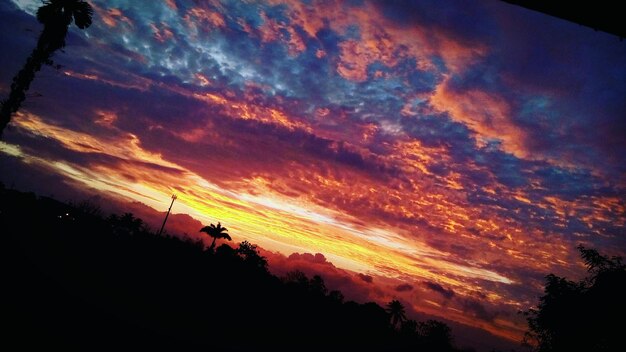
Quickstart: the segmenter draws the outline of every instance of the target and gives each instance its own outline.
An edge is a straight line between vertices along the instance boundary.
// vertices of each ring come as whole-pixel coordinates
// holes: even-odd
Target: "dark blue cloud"
[[[421,0],[404,1],[400,0],[381,0],[375,2],[383,14],[393,22],[403,26],[411,26],[417,24],[430,28],[437,28],[458,39],[466,41],[478,41],[490,37],[498,28],[495,20],[491,17],[484,15],[492,10],[490,4],[477,2],[472,3],[455,1]]]

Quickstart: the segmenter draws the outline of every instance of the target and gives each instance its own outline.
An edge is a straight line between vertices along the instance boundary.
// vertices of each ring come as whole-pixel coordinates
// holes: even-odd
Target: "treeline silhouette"
[[[168,236],[156,236],[147,229],[143,221],[130,214],[103,216],[97,207],[88,204],[68,205],[49,198],[7,189],[0,185],[0,229],[3,234],[2,257],[4,261],[3,287],[5,306],[2,316],[6,341],[23,349],[77,348],[82,350],[135,348],[180,350],[195,349],[241,351],[329,351],[341,349],[364,351],[458,351],[453,345],[450,327],[438,321],[419,322],[407,320],[401,303],[393,300],[384,308],[375,303],[361,304],[345,300],[341,292],[328,290],[321,276],[307,277],[303,272],[293,271],[281,279],[268,272],[267,260],[260,255],[255,245],[243,241],[236,249],[224,244],[214,249],[201,243]]]

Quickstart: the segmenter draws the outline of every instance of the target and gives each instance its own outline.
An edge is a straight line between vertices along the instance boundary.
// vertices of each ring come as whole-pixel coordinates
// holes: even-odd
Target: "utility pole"
[[[174,202],[177,198],[178,197],[174,194],[173,194],[171,199],[172,199],[170,206],[166,214],[165,218],[158,234],[160,236],[162,233],[167,220]]]

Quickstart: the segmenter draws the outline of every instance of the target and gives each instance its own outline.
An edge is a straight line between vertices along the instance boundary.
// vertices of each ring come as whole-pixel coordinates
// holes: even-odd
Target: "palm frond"
[[[90,4],[84,1],[79,1],[74,4],[72,11],[73,18],[75,23],[78,28],[83,29],[88,28],[92,23],[93,9]]]
[[[211,224],[208,226],[203,227],[200,231],[200,232],[204,232],[208,234],[209,236],[219,238],[227,238],[231,240],[229,235],[227,233],[227,228],[220,226],[222,225],[218,222],[217,226],[213,224]]]

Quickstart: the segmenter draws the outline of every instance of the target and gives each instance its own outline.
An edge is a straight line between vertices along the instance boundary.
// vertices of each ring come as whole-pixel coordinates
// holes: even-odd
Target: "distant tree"
[[[236,259],[238,257],[235,249],[234,249],[230,246],[226,244],[223,244],[215,248],[215,254],[221,257],[221,260],[223,260],[227,261],[232,259]]]
[[[400,333],[405,336],[412,336],[416,334],[418,325],[417,321],[411,319],[407,319],[401,323],[400,329]]]
[[[199,231],[205,233],[209,236],[213,238],[213,240],[209,250],[212,251],[214,250],[216,241],[218,239],[225,239],[231,241],[232,239],[227,232],[228,232],[227,228],[221,226],[221,223],[218,222],[217,226],[213,224],[204,227]]]
[[[434,320],[428,320],[425,322],[419,322],[417,325],[417,331],[422,341],[422,344],[427,351],[450,351],[454,350],[452,333],[450,327],[446,324],[442,322]]]
[[[131,235],[139,233],[145,229],[145,226],[143,220],[134,216],[132,213],[125,213],[121,216],[114,214],[111,215],[106,219],[113,228],[115,234]]]
[[[523,341],[539,352],[582,351],[626,351],[623,320],[626,315],[626,267],[619,257],[608,257],[600,254],[595,250],[577,246],[591,276],[577,282],[551,274],[547,275],[544,294],[540,299],[538,306],[523,312],[527,319],[529,329]]]
[[[343,302],[345,298],[341,291],[337,290],[333,290],[329,292],[328,296],[331,301],[339,303],[343,303]]]
[[[139,232],[143,229],[144,225],[143,220],[134,216],[132,213],[124,213],[120,218],[120,224],[124,227],[128,229],[133,233],[137,233]]]
[[[310,288],[312,292],[320,296],[325,296],[328,291],[328,290],[323,279],[320,275],[314,275],[312,279],[310,281]]]
[[[0,102],[0,138],[13,113],[17,112],[25,98],[25,94],[34,78],[36,73],[40,70],[43,64],[52,64],[51,59],[54,53],[65,46],[65,38],[72,20],[79,29],[86,29],[92,24],[93,9],[86,1],[76,0],[49,0],[43,2],[43,6],[39,8],[36,14],[37,20],[44,25],[36,46],[23,67],[13,79],[10,93],[8,98]]]
[[[103,212],[102,209],[98,203],[91,199],[87,199],[83,200],[74,206],[81,212],[81,213],[85,215],[98,217],[102,217]]]
[[[299,270],[295,270],[293,271],[287,272],[283,280],[286,283],[296,284],[308,290],[310,283],[305,273]]]
[[[401,302],[397,300],[393,300],[387,304],[386,309],[387,312],[390,316],[391,324],[394,329],[398,327],[403,322],[406,320],[406,314],[405,309]]]
[[[300,288],[301,290],[312,294],[316,296],[326,296],[328,290],[323,279],[320,275],[314,275],[310,280],[305,273],[299,270],[295,270],[287,273],[283,279],[284,282]],[[339,296],[340,292],[335,294],[334,298],[343,300],[343,295]]]
[[[247,241],[242,241],[236,251],[236,252],[244,261],[248,265],[255,268],[260,270],[266,272],[268,271],[267,267],[268,263],[266,258],[260,255],[258,249],[257,245],[254,245]]]

